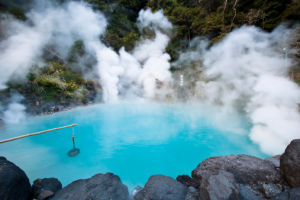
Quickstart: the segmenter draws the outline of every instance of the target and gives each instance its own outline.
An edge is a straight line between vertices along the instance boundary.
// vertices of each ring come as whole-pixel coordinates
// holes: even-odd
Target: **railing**
[[[74,132],[74,126],[76,126],[79,124],[73,124],[71,125],[66,126],[50,129],[38,132],[28,134],[20,136],[7,139],[3,140],[0,141],[0,143],[4,143],[16,140],[23,138],[32,136],[41,134],[53,131],[62,129],[70,127],[72,127],[73,131],[73,134],[72,139],[74,144],[74,137],[75,139]]]

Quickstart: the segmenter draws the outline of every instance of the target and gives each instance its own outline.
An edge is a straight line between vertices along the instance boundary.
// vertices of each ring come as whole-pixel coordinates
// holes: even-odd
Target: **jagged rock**
[[[234,175],[224,170],[220,170],[217,174],[206,177],[202,179],[200,187],[200,193],[201,199],[206,200],[221,200],[238,199],[239,187],[235,180]]]
[[[186,196],[184,200],[197,200],[201,199],[200,195],[197,189],[191,186],[187,188],[189,189],[188,190]]]
[[[39,179],[35,180],[33,184],[32,189],[33,196],[35,199],[42,200],[48,199],[48,198],[53,196],[55,193],[61,189],[62,189],[62,185],[60,181],[58,179],[54,178],[46,178],[42,179]]]
[[[23,170],[18,167],[13,163],[7,160],[3,157],[0,157],[0,199],[3,200],[26,200],[30,199],[31,195],[31,188],[29,180]]]
[[[300,187],[296,187],[298,188],[293,188],[289,190],[283,192],[271,198],[271,200],[299,200],[300,198]]]
[[[144,188],[144,189],[139,192],[134,196],[134,200],[183,200],[185,197],[187,193],[187,187],[170,177],[165,176],[161,175],[155,175],[150,177]]]
[[[239,193],[238,197],[240,197],[237,199],[242,200],[263,200],[263,198],[256,194],[251,188],[241,184],[240,186],[239,184]]]
[[[197,180],[193,179],[190,177],[186,175],[179,175],[181,176],[177,176],[176,180],[186,186],[189,187],[191,186],[195,188],[199,188],[200,184],[201,183]]]
[[[61,190],[59,190],[51,200],[130,200],[127,186],[123,185],[119,177],[111,173],[107,173],[105,174],[97,174],[92,177],[88,179],[83,179],[75,181],[65,187]]]
[[[210,176],[218,174],[220,170],[224,170],[233,174],[237,182],[243,184],[256,184],[261,182],[266,183],[275,183],[279,182],[280,178],[280,174],[270,162],[251,156],[245,155],[232,155],[230,156],[212,157],[205,160],[197,166],[197,167],[192,173],[192,177],[201,181],[204,179],[208,179]]]
[[[280,169],[285,179],[291,187],[299,187],[300,185],[300,139],[295,139],[297,140],[293,140],[287,147],[283,155],[281,156],[280,161]]]

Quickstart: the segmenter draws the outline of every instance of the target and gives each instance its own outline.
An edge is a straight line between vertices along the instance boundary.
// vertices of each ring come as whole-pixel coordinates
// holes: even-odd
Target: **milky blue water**
[[[80,125],[75,128],[76,144],[81,153],[75,157],[68,157],[67,153],[72,147],[72,128],[64,129],[3,144],[0,144],[0,154],[15,163],[23,169],[33,182],[36,178],[57,177],[65,185],[77,179],[90,177],[97,173],[112,172],[120,176],[121,180],[131,189],[137,185],[143,186],[150,176],[156,174],[162,174],[176,178],[177,175],[188,174],[203,160],[212,156],[235,154],[249,154],[263,158],[265,156],[256,145],[251,142],[247,135],[250,125],[246,122],[238,127],[247,132],[243,134],[229,130],[232,116],[227,116],[223,123],[220,119],[217,124],[213,116],[218,116],[193,106],[153,104],[148,103],[130,104],[125,103],[112,105],[97,105],[80,108],[47,116],[28,118],[19,124],[9,125],[0,128],[0,139],[7,138],[28,133],[76,123]]]

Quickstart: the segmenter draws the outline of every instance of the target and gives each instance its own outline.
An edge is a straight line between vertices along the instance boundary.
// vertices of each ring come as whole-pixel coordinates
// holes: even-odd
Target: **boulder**
[[[187,187],[170,177],[165,176],[161,175],[155,175],[150,177],[144,188],[140,191],[134,196],[134,200],[184,200],[187,193]]]
[[[92,177],[88,179],[83,179],[75,181],[65,187],[61,190],[59,190],[51,200],[130,200],[129,196],[128,189],[121,181],[119,177],[111,173],[104,174],[97,174]]]
[[[287,182],[291,187],[300,187],[300,139],[296,139],[291,142],[287,147],[283,155],[281,156],[280,161],[280,169],[283,176]]]
[[[60,181],[58,179],[54,178],[45,178],[43,179],[38,179],[34,181],[32,188],[33,198],[40,200],[44,200],[49,198],[50,197],[54,196],[54,195],[58,190],[62,189],[62,185]]]
[[[199,180],[193,179],[187,175],[179,175],[181,176],[177,176],[176,180],[186,186],[189,187],[191,186],[195,188],[199,188],[200,184]]]
[[[236,181],[241,184],[247,184],[270,183],[276,183],[280,181],[280,174],[278,170],[274,166],[274,165],[269,162],[252,156],[244,155],[229,155],[231,156],[212,157],[205,160],[199,164],[195,170],[193,170],[192,175],[193,178],[202,181],[202,179],[209,179],[210,176],[218,174],[220,170],[224,170],[233,174]]]
[[[235,180],[233,174],[223,170],[219,170],[218,173],[202,179],[200,187],[200,193],[201,199],[206,200],[221,200],[238,199],[239,187]]]
[[[24,171],[18,167],[13,163],[7,160],[3,157],[0,157],[0,199],[3,200],[27,200],[31,198],[31,188],[29,180]]]
[[[300,187],[296,187],[298,188],[293,188],[289,190],[282,192],[279,194],[271,198],[271,200],[299,200],[300,198]]]

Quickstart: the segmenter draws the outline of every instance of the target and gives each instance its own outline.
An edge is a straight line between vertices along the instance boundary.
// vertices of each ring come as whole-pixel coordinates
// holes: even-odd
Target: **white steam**
[[[10,100],[10,104],[8,105],[6,110],[4,110],[3,114],[3,118],[5,123],[15,124],[25,119],[26,115],[25,110],[26,110],[25,106],[20,103],[23,98],[24,97],[19,94],[13,94],[13,95]]]
[[[250,133],[250,138],[261,147],[264,152],[270,154],[278,154],[282,153],[287,144],[293,139],[300,138],[300,115],[298,111],[298,105],[300,102],[300,89],[288,76],[288,68],[291,62],[290,60],[285,60],[282,50],[283,46],[276,40],[279,38],[284,41],[283,33],[287,34],[286,30],[276,30],[271,34],[263,32],[254,27],[243,27],[232,32],[221,42],[203,54],[204,64],[204,75],[214,81],[198,81],[198,91],[201,95],[203,101],[210,104],[216,104],[228,110],[236,110],[245,112],[248,116],[253,126]]]
[[[19,103],[10,103],[7,110],[4,111],[4,115],[3,118],[5,123],[14,123],[14,124],[18,123],[22,120],[24,120],[26,115],[25,114],[25,106]]]
[[[111,102],[116,101],[121,97],[125,98],[132,97],[151,98],[155,97],[156,89],[156,81],[166,82],[171,81],[170,65],[169,61],[171,57],[165,52],[169,41],[168,35],[162,32],[167,32],[172,29],[172,25],[164,15],[161,10],[153,14],[150,9],[145,10],[141,10],[138,19],[138,25],[141,31],[147,27],[154,31],[155,35],[154,39],[147,39],[141,38],[137,45],[134,49],[132,53],[126,52],[124,48],[121,48],[118,54],[111,49],[106,47],[103,45],[98,45],[97,52],[99,76],[100,76],[103,89],[103,98],[105,102]]]

